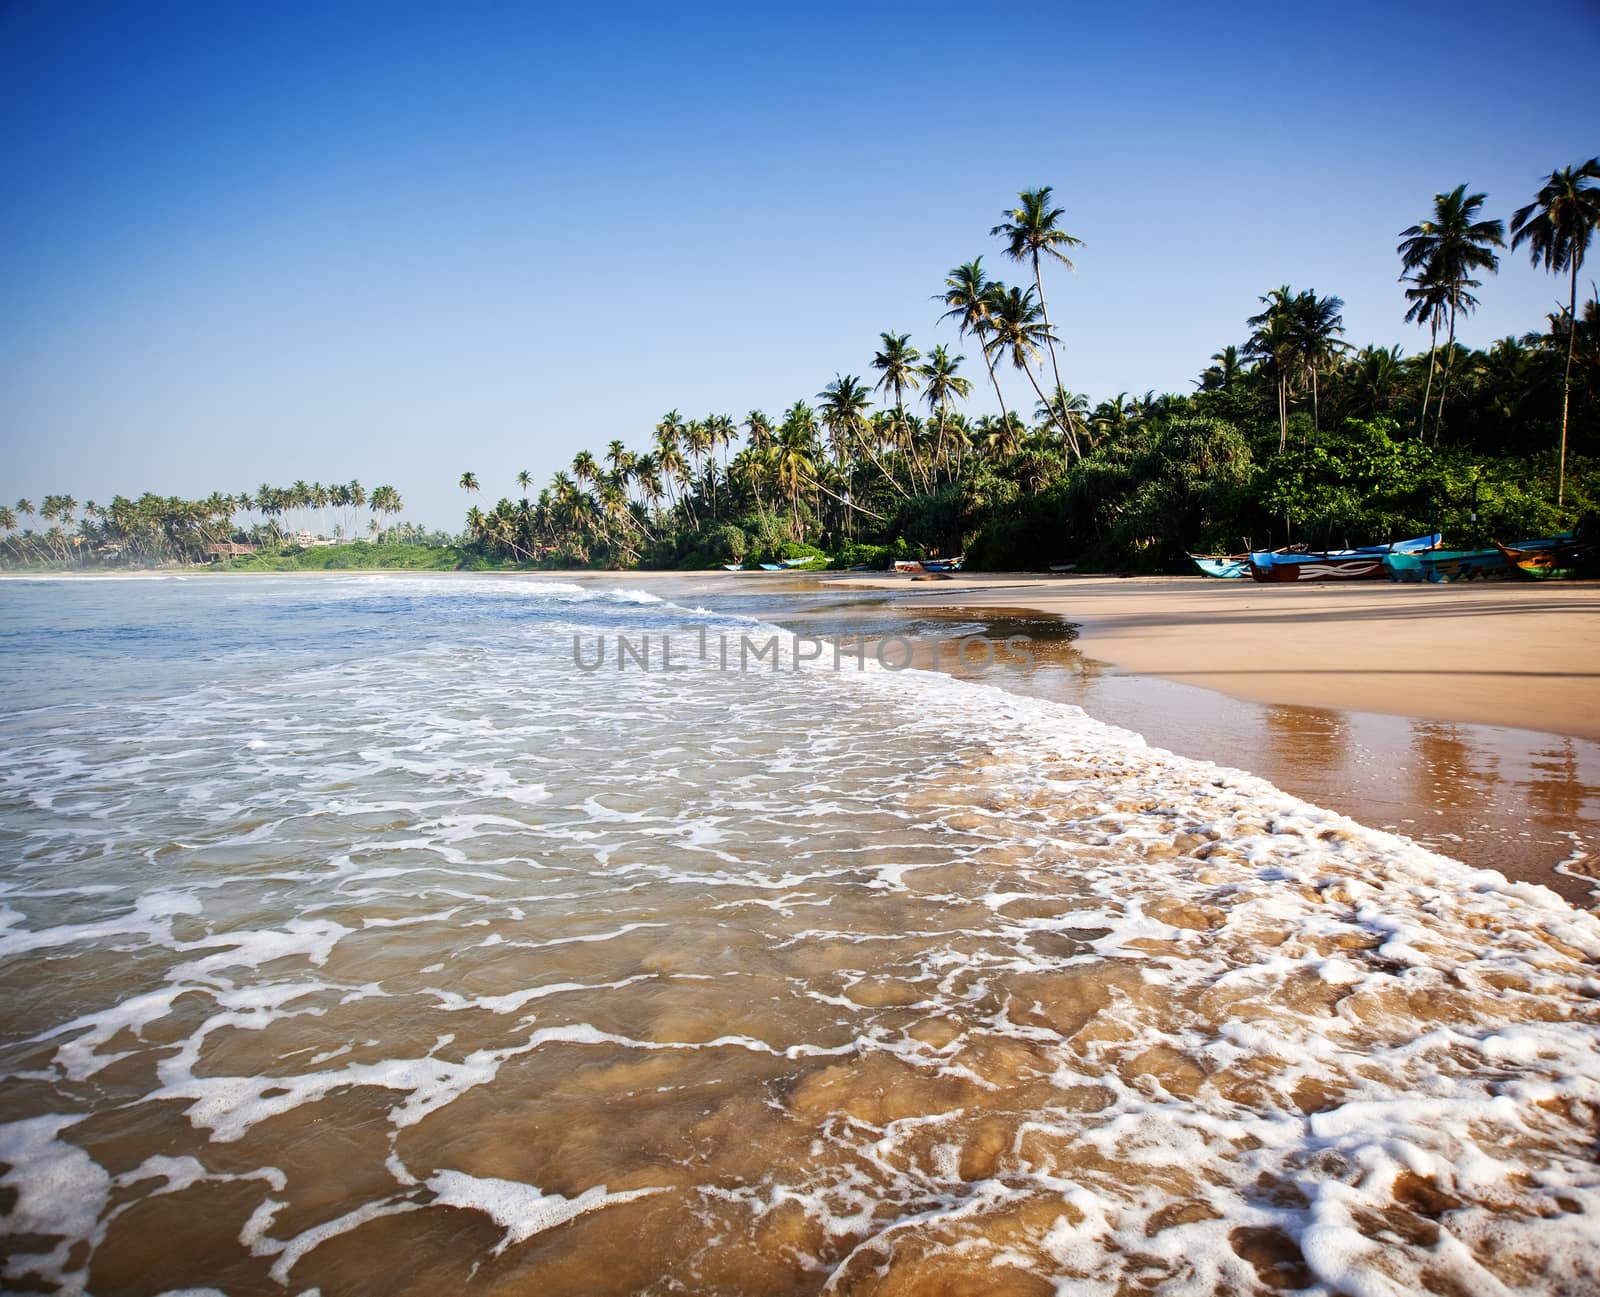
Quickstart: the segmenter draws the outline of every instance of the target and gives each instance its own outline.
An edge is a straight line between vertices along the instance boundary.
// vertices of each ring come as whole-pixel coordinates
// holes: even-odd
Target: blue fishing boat
[[[777,564],[761,563],[759,565],[762,571],[779,572],[785,570],[781,563]]]
[[[941,573],[961,571],[964,563],[964,556],[959,556],[951,559],[926,559],[922,561],[923,571]]]
[[[1201,573],[1208,577],[1223,579],[1239,579],[1249,574],[1249,560],[1247,555],[1231,556],[1190,555],[1187,556],[1194,562]]]
[[[1437,533],[1385,545],[1336,550],[1295,552],[1254,552],[1248,557],[1251,576],[1258,582],[1280,582],[1375,579],[1387,574],[1385,559],[1392,554],[1407,554],[1432,549],[1440,543],[1442,536]]]
[[[740,564],[723,564],[724,571],[737,572],[745,570],[744,565]]]

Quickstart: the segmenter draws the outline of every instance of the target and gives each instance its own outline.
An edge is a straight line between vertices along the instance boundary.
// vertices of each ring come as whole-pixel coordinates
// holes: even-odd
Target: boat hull
[[[1189,555],[1202,574],[1210,578],[1223,579],[1239,579],[1249,574],[1249,562],[1245,558]]]
[[[1266,564],[1250,561],[1250,574],[1257,582],[1278,583],[1317,581],[1349,581],[1382,578],[1386,573],[1382,555],[1309,555],[1294,556],[1292,561],[1280,560]]]

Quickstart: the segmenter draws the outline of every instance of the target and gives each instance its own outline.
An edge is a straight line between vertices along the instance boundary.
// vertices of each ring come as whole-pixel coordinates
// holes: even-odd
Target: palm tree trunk
[[[1041,269],[1037,251],[1033,255],[1033,263],[1042,319],[1044,324],[1047,346],[1051,359],[1056,393],[1065,393],[1061,382],[1048,311],[1042,287]],[[1071,416],[1068,412],[1065,431],[1068,445],[1075,456],[1081,458],[1081,452],[1075,432],[1071,427]]]
[[[1443,413],[1448,390],[1448,383],[1453,365],[1454,347],[1454,333],[1456,321],[1456,307],[1452,305],[1450,316],[1446,357],[1446,362],[1441,375],[1441,396],[1437,408],[1434,438],[1435,445],[1437,443],[1442,423]]]
[[[1424,439],[1426,414],[1431,398],[1431,390],[1435,368],[1437,324],[1436,318],[1431,324],[1430,333],[1430,357],[1429,370],[1422,411],[1419,421],[1418,436],[1420,441]]]
[[[1558,475],[1558,508],[1564,504],[1564,475],[1570,399],[1570,378],[1577,324],[1575,311],[1576,301],[1576,278],[1579,262],[1578,257],[1572,257],[1569,302],[1568,329],[1568,342],[1564,373],[1561,430]]]
[[[885,479],[905,498],[910,500],[911,496],[886,469],[878,458],[872,447],[870,437],[864,432],[857,430],[857,434],[871,461]]]
[[[996,393],[999,406],[999,415],[1003,420],[1007,412],[1004,399],[999,385],[996,372],[988,344],[984,340],[981,335],[978,335],[981,349],[983,353],[987,369]]]
[[[1287,408],[1286,377],[1280,373],[1278,383],[1278,401],[1280,424],[1280,439],[1279,454],[1284,453],[1286,449],[1287,429]]]

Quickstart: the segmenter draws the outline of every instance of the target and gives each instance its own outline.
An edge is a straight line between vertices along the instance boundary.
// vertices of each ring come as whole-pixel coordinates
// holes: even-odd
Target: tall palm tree
[[[920,350],[911,345],[909,334],[880,333],[882,347],[873,355],[872,367],[880,372],[881,376],[875,387],[894,398],[894,432],[896,442],[906,441],[904,397],[906,390],[914,392],[921,388],[916,364],[921,358]],[[920,474],[921,465],[915,459],[913,450],[913,482]]]
[[[1337,352],[1344,350],[1347,346],[1336,336],[1343,332],[1342,308],[1343,300],[1335,296],[1318,298],[1314,291],[1308,291],[1296,298],[1293,325],[1293,337],[1303,372],[1309,380],[1313,398],[1313,430],[1319,432],[1319,374]]]
[[[1532,202],[1515,213],[1512,220],[1512,250],[1527,242],[1532,262],[1552,273],[1569,272],[1569,302],[1567,312],[1567,351],[1564,374],[1557,505],[1564,503],[1564,476],[1569,412],[1573,347],[1577,332],[1576,293],[1577,278],[1596,227],[1600,225],[1600,189],[1591,182],[1600,181],[1600,157],[1594,157],[1577,167],[1553,171]]]
[[[469,471],[462,473],[458,483],[460,488],[469,493],[479,492],[479,483],[475,474]]]
[[[1435,194],[1432,216],[1402,231],[1396,252],[1402,257],[1403,276],[1421,273],[1444,291],[1447,309],[1448,337],[1435,434],[1437,438],[1455,352],[1454,340],[1458,313],[1464,309],[1470,313],[1477,303],[1468,290],[1479,285],[1473,272],[1497,270],[1499,258],[1491,249],[1504,246],[1504,223],[1498,219],[1478,220],[1486,195],[1482,193],[1468,195],[1464,183],[1448,193]]]
[[[926,383],[925,401],[938,418],[938,433],[935,445],[935,466],[948,468],[946,437],[950,405],[953,399],[965,399],[971,395],[972,382],[957,372],[964,356],[951,356],[943,344],[937,344],[917,371]]]
[[[526,499],[533,480],[531,474],[528,470],[525,469],[520,471],[516,476],[516,482],[522,493],[524,499]]]
[[[1246,320],[1252,331],[1245,348],[1246,355],[1258,361],[1259,372],[1275,381],[1280,428],[1280,454],[1286,449],[1289,385],[1297,366],[1297,350],[1294,321],[1296,294],[1285,284],[1259,299],[1265,309]]]
[[[939,318],[956,321],[960,336],[970,335],[977,339],[996,394],[1000,414],[1004,414],[1006,407],[997,378],[989,339],[992,333],[990,310],[995,284],[985,276],[980,257],[951,269],[945,281],[945,292],[934,297],[950,308]]]
[[[997,349],[1010,355],[1014,367],[1023,372],[1035,390],[1040,404],[1056,415],[1033,374],[1033,365],[1041,359],[1039,345],[1050,340],[1051,332],[1032,289],[1011,288],[993,290],[990,310]],[[1069,419],[1053,417],[1073,454],[1081,458],[1081,445]]]
[[[1083,246],[1083,241],[1066,233],[1058,224],[1065,210],[1051,207],[1052,187],[1047,186],[1034,190],[1024,190],[1019,195],[1019,206],[1005,213],[1007,220],[991,229],[991,234],[1005,241],[1007,255],[1017,262],[1031,262],[1056,389],[1064,391],[1058,366],[1054,339],[1042,286],[1041,257],[1051,257],[1071,270],[1075,268],[1066,250]],[[1070,439],[1076,449],[1076,435]]]

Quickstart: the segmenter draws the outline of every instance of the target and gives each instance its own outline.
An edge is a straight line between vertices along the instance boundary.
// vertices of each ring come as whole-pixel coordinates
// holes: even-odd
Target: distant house
[[[207,548],[204,552],[206,559],[210,562],[219,562],[235,557],[251,555],[256,552],[256,545],[230,542],[224,542]]]

